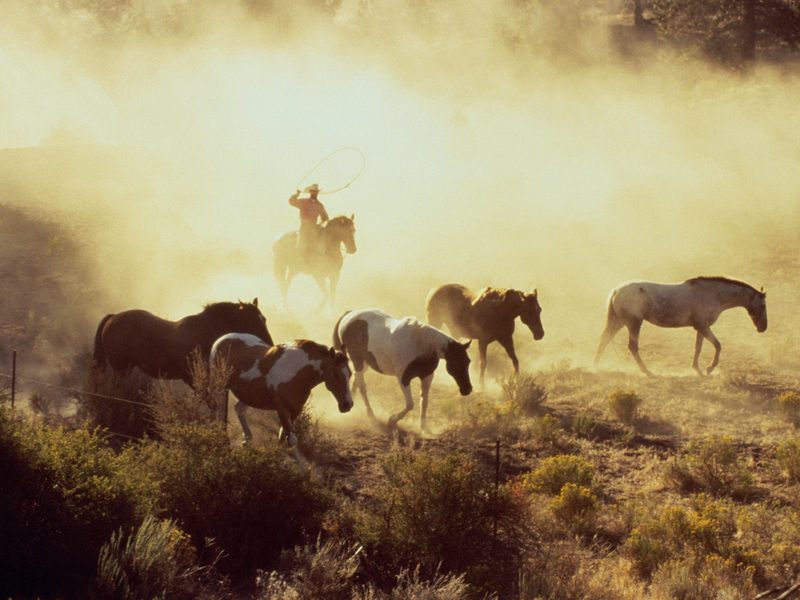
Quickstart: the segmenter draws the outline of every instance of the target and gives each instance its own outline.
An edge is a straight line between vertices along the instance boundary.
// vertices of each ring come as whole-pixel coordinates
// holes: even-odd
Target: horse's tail
[[[606,327],[617,327],[622,325],[622,320],[617,313],[614,308],[613,303],[615,297],[617,293],[617,289],[614,289],[609,295],[607,302],[607,310]]]
[[[343,342],[339,333],[339,327],[342,320],[350,311],[348,310],[343,313],[339,318],[334,326],[332,338],[333,344],[334,349],[341,350],[343,346]]]
[[[426,319],[429,324],[437,329],[441,329],[445,321],[445,315],[442,314],[442,304],[441,293],[444,288],[441,286],[431,290],[427,296],[425,304],[426,314]]]
[[[107,314],[100,322],[97,328],[94,340],[93,361],[93,366],[98,368],[104,366],[106,362],[106,357],[103,346],[102,339],[102,332],[105,325],[110,318],[115,315],[111,314]]]

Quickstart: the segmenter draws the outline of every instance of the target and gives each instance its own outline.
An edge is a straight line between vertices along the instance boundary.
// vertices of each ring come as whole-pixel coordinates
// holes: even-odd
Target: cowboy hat
[[[317,183],[314,183],[306,187],[304,191],[308,193],[311,192],[317,192],[321,191]]]

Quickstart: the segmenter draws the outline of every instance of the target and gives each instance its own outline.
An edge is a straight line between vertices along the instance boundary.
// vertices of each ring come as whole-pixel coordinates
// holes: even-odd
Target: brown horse
[[[248,406],[260,409],[276,411],[282,426],[279,435],[292,449],[297,443],[297,438],[292,428],[293,422],[301,412],[313,388],[322,382],[336,398],[340,412],[347,413],[353,405],[349,384],[351,373],[346,355],[326,346],[307,340],[296,340],[291,343],[269,346],[261,339],[248,334],[233,333],[224,335],[214,343],[210,356],[211,363],[221,356],[234,369],[228,381],[228,387],[238,399],[235,409],[242,428],[245,442],[252,440],[252,434],[244,412]]]
[[[671,328],[689,326],[696,330],[696,342],[692,367],[702,376],[698,361],[703,342],[705,338],[715,347],[715,356],[705,372],[709,375],[719,363],[721,344],[709,327],[715,323],[722,311],[736,307],[745,307],[758,332],[767,330],[766,294],[743,282],[723,277],[696,277],[677,284],[667,284],[643,281],[625,283],[614,289],[608,298],[607,321],[595,359],[595,366],[607,345],[624,325],[628,329],[629,337],[628,348],[642,372],[649,376],[653,375],[645,365],[639,354],[638,345],[641,326],[645,320],[658,326]]]
[[[519,374],[519,362],[514,349],[513,334],[517,316],[530,329],[535,340],[541,340],[544,336],[537,290],[527,293],[518,290],[486,287],[476,295],[463,285],[457,284],[447,284],[431,290],[426,300],[427,319],[430,324],[439,329],[445,323],[454,336],[478,340],[480,361],[480,381],[483,386],[488,344],[498,341],[506,351],[512,362],[516,374]]]
[[[259,309],[257,297],[252,303],[238,302],[222,302],[206,305],[202,312],[174,321],[165,320],[144,310],[131,310],[105,316],[101,321],[95,334],[94,359],[95,366],[101,368],[108,365],[117,372],[124,372],[136,366],[150,377],[159,377],[167,379],[181,379],[190,384],[189,357],[197,348],[206,359],[215,340],[228,332],[240,332],[251,333],[272,346],[273,341],[267,327],[265,318]]]
[[[354,214],[349,217],[341,215],[328,220],[320,229],[320,237],[321,241],[320,252],[309,261],[304,260],[297,247],[298,233],[294,231],[288,232],[279,237],[273,246],[273,261],[274,273],[286,308],[288,291],[294,277],[299,273],[306,273],[312,276],[324,294],[319,307],[321,308],[328,302],[334,305],[337,286],[343,264],[341,246],[344,245],[346,252],[350,254],[356,253]]]

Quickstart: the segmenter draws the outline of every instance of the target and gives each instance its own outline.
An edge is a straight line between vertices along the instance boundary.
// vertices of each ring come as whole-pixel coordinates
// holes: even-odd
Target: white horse
[[[413,408],[413,401],[409,382],[416,377],[421,380],[421,400],[420,427],[427,432],[426,420],[429,394],[434,372],[440,359],[444,358],[447,371],[456,382],[462,395],[469,395],[472,390],[468,370],[470,361],[467,352],[470,342],[463,344],[434,327],[424,324],[412,317],[396,319],[378,309],[347,311],[337,322],[333,334],[334,349],[347,349],[355,370],[353,394],[357,388],[363,397],[369,416],[374,417],[368,398],[364,375],[368,366],[378,372],[396,377],[406,400],[405,408],[389,417],[389,425],[393,427]]]
[[[276,411],[282,427],[279,433],[280,439],[286,439],[292,449],[297,443],[297,438],[292,428],[293,422],[300,413],[314,387],[323,382],[336,399],[340,412],[346,413],[353,407],[353,401],[349,386],[351,373],[346,356],[332,348],[307,340],[296,340],[288,344],[269,345],[254,335],[233,332],[220,337],[213,345],[210,356],[211,365],[220,357],[224,358],[233,370],[227,385],[237,399],[235,410],[243,431],[245,444],[253,438],[245,413],[247,407]]]
[[[612,291],[609,297],[606,327],[602,335],[595,360],[596,365],[606,346],[623,325],[627,327],[629,334],[628,348],[642,371],[649,376],[653,376],[639,356],[638,345],[639,334],[643,319],[662,327],[675,327],[692,326],[696,331],[696,340],[693,367],[699,374],[703,374],[697,364],[704,338],[712,343],[715,349],[715,356],[705,372],[709,375],[719,363],[721,344],[710,328],[716,321],[722,311],[736,307],[742,307],[746,309],[758,332],[764,332],[767,328],[766,294],[743,282],[721,277],[696,277],[677,284],[666,284],[650,282],[631,282],[623,284]]]

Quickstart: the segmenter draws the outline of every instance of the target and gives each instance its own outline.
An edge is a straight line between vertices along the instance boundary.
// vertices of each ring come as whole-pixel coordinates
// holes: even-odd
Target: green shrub
[[[560,494],[563,486],[569,483],[586,488],[591,488],[594,474],[594,466],[583,457],[575,455],[559,455],[543,459],[536,469],[522,477],[523,487],[530,492],[543,493],[554,495]]]
[[[589,413],[582,412],[575,415],[572,421],[573,428],[578,436],[590,440],[594,439],[597,426],[597,422]]]
[[[545,416],[533,418],[530,424],[530,434],[532,438],[538,445],[559,448],[565,445],[564,442],[563,429],[559,420],[551,415],[543,415]]]
[[[587,533],[592,531],[595,525],[597,509],[597,497],[589,488],[571,483],[566,483],[562,487],[558,496],[551,500],[550,506],[557,518],[563,522],[572,530],[578,533]]]
[[[324,543],[318,539],[314,546],[297,547],[284,562],[280,571],[259,574],[257,578],[258,590],[257,598],[268,600],[276,598],[317,598],[329,600],[349,600],[352,596],[352,589],[355,583],[355,578],[360,568],[362,547],[341,541],[330,540]]]
[[[219,598],[225,590],[218,584],[210,588],[202,579],[211,569],[197,564],[193,548],[187,537],[171,520],[160,521],[148,515],[139,527],[126,534],[123,529],[117,530],[100,550],[97,573],[92,595],[97,598],[113,598],[121,600],[137,600],[141,598],[164,599],[198,598],[202,596]]]
[[[463,575],[447,575],[437,574],[430,580],[424,580],[420,578],[419,567],[413,570],[403,569],[397,577],[396,585],[388,592],[383,592],[371,584],[362,590],[354,591],[352,600],[465,600],[474,597],[470,592],[470,587],[465,581]]]
[[[778,447],[777,452],[777,460],[779,465],[783,470],[790,481],[794,483],[800,483],[800,438],[797,438],[783,441]]]
[[[670,459],[666,465],[664,474],[665,482],[683,492],[702,491],[718,496],[727,495],[736,498],[747,498],[752,496],[755,491],[754,480],[751,471],[745,463],[738,458],[737,451],[732,439],[727,436],[712,436],[707,438],[690,442],[683,457]]]
[[[366,547],[370,570],[375,573],[378,585],[389,586],[397,571],[419,565],[422,578],[433,578],[439,573],[464,574],[467,582],[486,592],[507,592],[521,563],[525,548],[532,538],[525,499],[507,486],[501,486],[496,493],[492,474],[480,472],[472,460],[456,452],[442,457],[396,449],[382,461],[386,478],[374,492],[376,506],[374,510],[363,514],[356,526],[356,534]]]
[[[227,385],[232,369],[225,361],[219,359],[211,366],[198,351],[194,351],[189,360],[189,366],[192,386],[188,387],[181,382],[161,379],[154,380],[145,395],[151,417],[159,434],[172,425],[191,422],[208,424],[225,420]]]
[[[201,557],[217,550],[206,543],[211,539],[225,554],[217,566],[237,583],[252,575],[257,568],[268,569],[277,565],[281,551],[317,536],[325,513],[332,505],[332,497],[327,490],[309,480],[288,457],[285,447],[275,442],[257,447],[231,447],[223,426],[190,423],[168,427],[161,443],[150,442],[126,449],[122,455],[129,477],[129,484],[142,507],[164,518],[174,519],[190,536]]]
[[[713,554],[730,557],[736,554],[734,543],[737,530],[735,511],[730,503],[705,496],[694,497],[691,507],[677,506],[659,507],[647,514],[640,516],[624,544],[624,552],[629,556],[638,572],[645,576],[650,576],[664,563],[690,550],[697,552],[702,555]]]
[[[140,438],[145,435],[153,435],[155,430],[147,400],[147,396],[152,380],[137,369],[124,374],[119,374],[108,368],[91,372],[85,387],[86,393],[81,396],[78,413],[80,418],[92,426],[101,427],[118,436],[116,442],[120,444],[127,442],[131,437]]]
[[[800,392],[794,391],[787,391],[777,396],[777,403],[780,411],[783,415],[785,419],[791,423],[796,427],[800,427]]]
[[[133,505],[119,481],[117,459],[102,437],[86,429],[71,431],[24,422],[4,410],[0,410],[0,462],[3,474],[0,481],[0,597],[23,597],[68,595],[82,591],[94,574],[99,549],[116,528],[131,523],[133,519]]]
[[[757,592],[753,583],[753,569],[733,560],[714,555],[700,555],[692,551],[686,556],[677,557],[662,564],[653,576],[651,587],[652,597],[656,600],[671,600],[677,598],[684,600],[706,600],[710,598],[750,599],[755,597]]]
[[[618,420],[628,425],[632,425],[636,419],[638,414],[638,408],[643,400],[632,390],[623,390],[619,389],[611,393],[608,398],[609,406],[612,413]]]
[[[524,415],[531,416],[537,414],[541,406],[547,400],[547,392],[544,386],[540,385],[533,376],[524,374],[519,374],[502,382],[502,387],[509,401]]]

